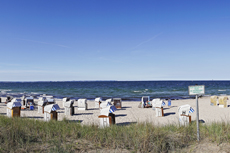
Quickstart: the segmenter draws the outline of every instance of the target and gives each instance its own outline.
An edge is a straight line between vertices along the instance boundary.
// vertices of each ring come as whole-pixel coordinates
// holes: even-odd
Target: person
[[[171,107],[171,99],[168,99],[168,107]]]

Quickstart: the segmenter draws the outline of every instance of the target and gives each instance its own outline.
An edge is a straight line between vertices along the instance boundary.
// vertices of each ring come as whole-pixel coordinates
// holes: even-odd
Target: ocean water
[[[112,98],[122,98],[122,100],[129,100],[140,101],[142,96],[150,96],[150,98],[161,98],[168,99],[166,98],[177,99],[181,99],[194,98],[194,96],[188,96],[188,86],[193,85],[205,85],[205,96],[212,95],[221,95],[230,94],[230,81],[71,81],[69,82],[0,82],[0,92],[1,96],[12,95],[16,97],[22,96],[23,94],[37,96],[43,94],[53,95],[57,98],[70,97],[74,99],[82,98],[93,99],[97,97],[102,97],[103,99]]]

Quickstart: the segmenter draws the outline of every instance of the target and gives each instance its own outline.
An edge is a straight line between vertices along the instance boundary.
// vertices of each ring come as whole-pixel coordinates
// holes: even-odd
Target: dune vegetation
[[[85,152],[92,151],[99,152],[103,150],[111,150],[114,152],[118,152],[122,150],[125,152],[175,152],[181,151],[197,143],[196,127],[196,123],[193,123],[188,126],[181,126],[181,127],[173,125],[159,126],[153,125],[150,123],[138,123],[122,126],[115,125],[107,128],[99,128],[95,125],[81,125],[80,123],[66,120],[45,122],[44,121],[25,118],[10,118],[0,115],[0,152]],[[200,132],[201,142],[205,140],[216,145],[229,142],[230,138],[230,124],[222,122],[224,123],[213,123],[209,125],[201,124],[200,127]]]

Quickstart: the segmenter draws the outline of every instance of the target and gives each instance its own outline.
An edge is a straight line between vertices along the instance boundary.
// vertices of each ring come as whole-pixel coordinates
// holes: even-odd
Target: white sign
[[[195,86],[191,86],[187,87],[189,88],[189,95],[201,95],[205,94],[205,86],[203,85],[197,85]]]

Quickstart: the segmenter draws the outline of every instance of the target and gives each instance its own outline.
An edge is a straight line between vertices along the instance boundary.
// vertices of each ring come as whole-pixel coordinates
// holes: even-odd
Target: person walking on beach
[[[168,99],[168,107],[171,107],[171,99]]]

